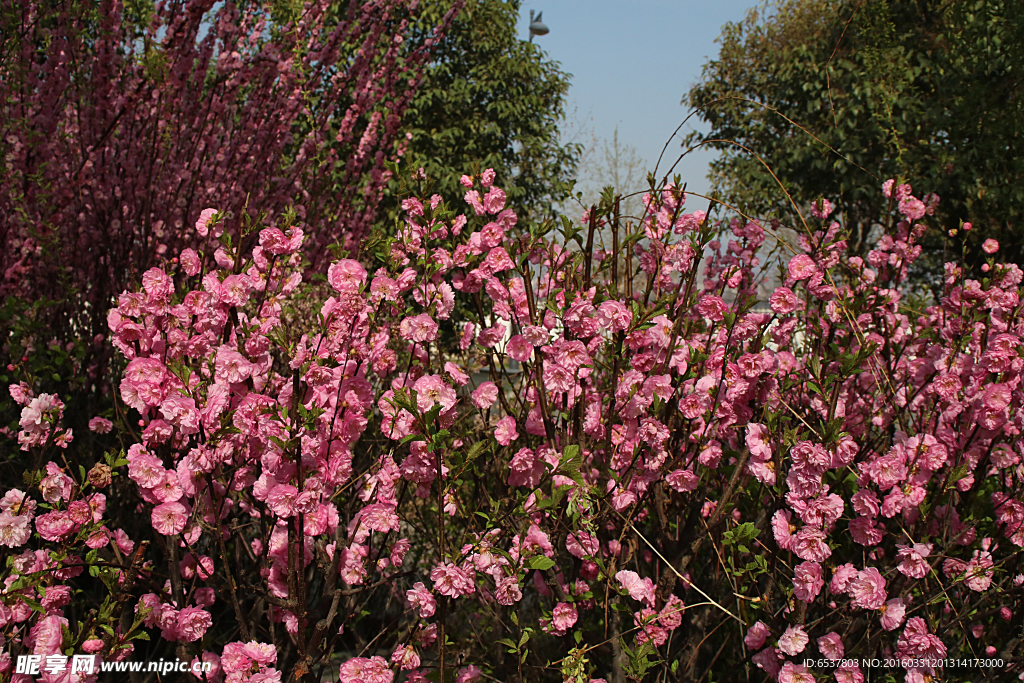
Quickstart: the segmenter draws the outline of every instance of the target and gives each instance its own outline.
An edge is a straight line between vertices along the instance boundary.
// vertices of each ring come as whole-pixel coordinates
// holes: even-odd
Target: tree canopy
[[[434,190],[448,200],[461,199],[465,191],[457,182],[460,175],[474,169],[494,168],[497,182],[507,189],[510,204],[522,217],[545,218],[553,213],[552,203],[567,194],[580,150],[578,145],[561,143],[558,124],[564,117],[564,102],[571,78],[535,44],[519,39],[516,24],[520,9],[520,0],[468,0],[440,41],[432,48],[431,59],[416,94],[405,115],[403,126],[410,139],[402,164],[424,168],[429,178],[435,181]],[[420,21],[423,27],[433,27],[451,4],[439,1],[420,5]],[[396,204],[392,198],[388,205],[394,210]]]
[[[744,21],[724,26],[720,54],[704,66],[701,80],[684,96],[684,103],[697,109],[711,131],[691,134],[686,145],[705,144],[723,153],[712,166],[714,188],[743,212],[797,227],[801,224],[786,193],[802,209],[821,196],[835,202],[850,231],[850,248],[859,254],[871,247],[870,236],[884,210],[878,188],[882,181],[893,177],[913,183],[916,191],[936,193],[942,198],[935,215],[944,231],[926,236],[925,247],[935,259],[945,250],[960,251],[960,243],[948,241],[947,230],[971,220],[976,230],[957,234],[975,255],[981,239],[997,237],[1013,260],[1024,256],[1024,158],[1019,154],[1024,118],[1020,95],[1021,43],[1024,9],[1006,0],[959,2],[883,0],[781,0],[751,10]]]

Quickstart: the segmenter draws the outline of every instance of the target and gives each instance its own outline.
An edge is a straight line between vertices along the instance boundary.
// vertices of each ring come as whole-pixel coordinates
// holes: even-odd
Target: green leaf
[[[466,463],[468,464],[484,453],[490,446],[490,442],[487,440],[482,440],[473,443],[469,448],[466,457]]]
[[[27,605],[34,611],[43,614],[47,613],[41,604],[27,597],[22,594],[15,594],[18,600],[19,599]]]
[[[760,530],[751,522],[746,522],[733,529],[726,531],[723,535],[723,544],[727,546],[731,545],[735,545],[743,552],[750,552],[745,546],[758,537]]]
[[[527,568],[544,571],[555,566],[555,561],[543,555],[538,555],[529,559],[526,563]]]
[[[498,645],[499,644],[505,645],[508,649],[507,651],[510,653],[517,653],[518,649],[515,643],[509,638],[504,638],[497,641]]]

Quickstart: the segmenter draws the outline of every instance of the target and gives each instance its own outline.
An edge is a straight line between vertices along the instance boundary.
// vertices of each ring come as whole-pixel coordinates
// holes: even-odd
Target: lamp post
[[[535,19],[533,10],[530,11],[529,38],[529,42],[532,43],[534,36],[541,36],[545,35],[549,32],[549,28],[542,22],[542,12],[538,12]]]

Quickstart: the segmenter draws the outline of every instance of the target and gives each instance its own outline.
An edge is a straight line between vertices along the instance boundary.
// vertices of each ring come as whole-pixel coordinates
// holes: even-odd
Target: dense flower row
[[[0,544],[23,550],[11,566],[0,624],[10,642],[39,655],[75,646],[113,658],[128,656],[132,634],[144,627],[214,665],[210,680],[263,682],[298,677],[330,658],[333,645],[377,589],[390,596],[376,655],[348,657],[339,667],[342,681],[424,680],[430,667],[457,668],[460,683],[477,679],[487,660],[453,666],[445,653],[474,650],[471,621],[486,620],[524,677],[530,634],[542,631],[558,667],[579,666],[578,678],[643,674],[646,658],[612,659],[603,632],[636,653],[683,651],[691,668],[715,620],[740,621],[750,661],[783,683],[815,680],[802,663],[811,642],[830,660],[892,652],[909,661],[937,660],[968,647],[985,631],[988,656],[1012,642],[993,630],[995,620],[1020,623],[1011,596],[1021,596],[1024,511],[1020,444],[1024,323],[1020,319],[1021,269],[992,261],[982,282],[947,264],[939,303],[912,312],[902,288],[935,196],[921,202],[906,185],[884,187],[899,216],[867,258],[849,257],[827,200],[811,210],[821,228],[802,235],[765,310],[753,309],[765,229],[736,222],[721,236],[704,212],[684,213],[684,196],[673,185],[645,198],[645,221],[618,246],[620,227],[588,214],[586,248],[578,228],[566,225],[562,240],[522,227],[489,172],[463,179],[470,215],[451,213],[437,198],[405,200],[406,222],[372,271],[355,258],[338,259],[325,272],[330,295],[304,319],[294,314],[312,295],[302,280],[302,230],[266,228],[244,263],[217,245],[220,215],[204,210],[195,228],[207,248],[182,251],[175,267],[145,271],[140,290],[124,292],[108,316],[112,342],[127,360],[119,397],[140,416],[141,437],[125,453],[127,471],[166,553],[151,565],[133,561],[133,540],[104,526],[104,489],[117,463],[100,464],[78,481],[55,460],[31,491],[9,490],[1,503]],[[107,631],[74,631],[64,615],[83,545],[134,569],[154,589],[133,596],[136,616]],[[14,385],[11,395],[25,406],[19,439],[25,449],[70,440],[59,428],[60,400]],[[841,683],[866,680],[856,663],[829,671]],[[232,640],[223,641],[214,613],[237,622]],[[616,247],[595,250],[592,239],[611,230]],[[905,674],[914,683],[937,672],[914,665]],[[31,544],[31,523],[44,543]]]

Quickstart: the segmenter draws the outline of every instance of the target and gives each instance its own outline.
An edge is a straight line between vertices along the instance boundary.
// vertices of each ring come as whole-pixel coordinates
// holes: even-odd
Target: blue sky
[[[520,36],[528,38],[529,10],[541,11],[551,33],[534,39],[561,68],[572,75],[567,111],[571,117],[590,128],[599,139],[610,139],[618,125],[620,142],[633,146],[652,169],[666,141],[689,112],[680,103],[683,95],[698,79],[705,61],[718,55],[716,40],[724,23],[741,20],[757,0],[633,0],[629,2],[605,0],[524,0],[519,24]],[[713,154],[697,151],[687,156],[676,168],[691,190],[704,193],[708,189],[707,168]],[[675,140],[665,152],[671,166],[682,150]],[[682,132],[691,129],[695,116]]]

